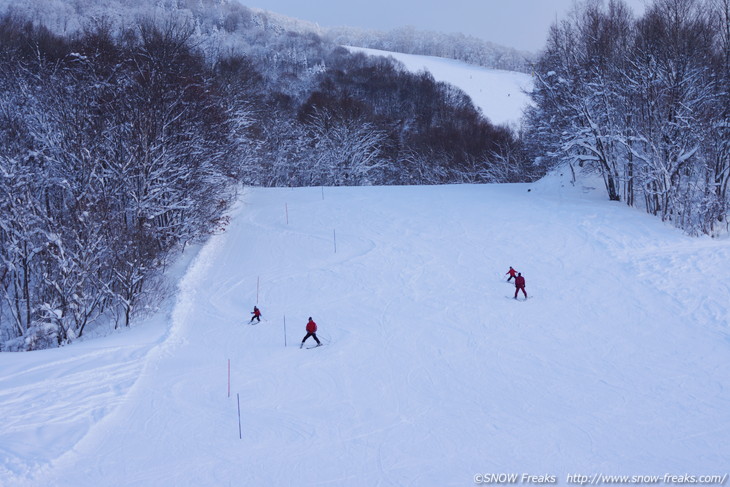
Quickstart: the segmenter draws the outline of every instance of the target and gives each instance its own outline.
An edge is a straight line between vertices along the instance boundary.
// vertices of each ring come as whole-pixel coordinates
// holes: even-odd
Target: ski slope
[[[429,71],[436,81],[448,83],[458,87],[470,96],[475,106],[494,123],[518,127],[524,109],[531,103],[527,93],[532,89],[533,80],[531,76],[524,73],[486,68],[469,64],[455,60],[430,56],[414,55],[348,46],[349,51],[360,52],[370,55],[391,57],[400,62],[411,72]]]
[[[182,256],[171,276],[179,276],[176,293],[159,314],[129,329],[55,350],[0,354],[0,486],[345,486],[474,485],[485,474],[547,475],[566,485],[569,475],[726,475],[730,456],[730,277],[726,270],[730,254],[729,239],[689,238],[647,215],[606,200],[602,190],[571,186],[558,173],[535,184],[409,187],[246,189],[226,232]],[[515,124],[528,99],[520,91],[530,77],[463,65],[450,60],[393,54],[415,72],[426,66],[436,79],[461,86],[493,122]],[[526,275],[529,300],[516,302],[504,275],[510,264]],[[317,320],[325,347],[309,350],[298,349],[308,315]],[[263,310],[264,323],[247,325],[255,303]]]
[[[475,474],[548,474],[564,485],[569,474],[662,475],[725,475],[728,470],[730,422],[730,311],[729,240],[691,239],[647,215],[605,200],[601,191],[568,185],[557,174],[536,184],[341,188],[247,189],[226,232],[212,238],[188,265],[167,318],[121,333],[56,350],[0,355],[0,484],[4,486],[279,486],[474,485]],[[515,301],[503,275],[511,264],[525,275],[530,299]],[[298,349],[308,315],[319,324],[323,348]],[[247,323],[257,302],[265,321],[254,326]]]

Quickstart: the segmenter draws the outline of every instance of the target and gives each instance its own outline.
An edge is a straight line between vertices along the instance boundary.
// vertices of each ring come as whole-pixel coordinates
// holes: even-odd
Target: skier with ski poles
[[[254,308],[252,314],[253,315],[249,323],[249,324],[253,323],[253,322],[255,318],[259,324],[261,321],[261,313],[257,306],[254,306]]]
[[[525,279],[522,275],[521,273],[518,273],[516,278],[515,279],[515,289],[516,287],[514,298],[516,301],[518,294],[520,290],[523,292],[525,299],[527,299],[527,295],[525,290],[525,286],[526,284]]]
[[[322,345],[316,334],[317,329],[317,325],[310,316],[306,325],[306,329],[307,333],[303,339],[300,345],[300,349],[302,348],[305,342],[311,335],[317,343],[317,347]]]

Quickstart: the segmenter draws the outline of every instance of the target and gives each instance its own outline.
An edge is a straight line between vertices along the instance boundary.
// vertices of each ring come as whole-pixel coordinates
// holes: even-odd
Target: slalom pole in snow
[[[256,301],[257,306],[259,302],[259,296],[260,280],[260,276],[257,276],[257,286]]]
[[[289,224],[288,215],[288,205],[289,204],[285,203],[285,208],[286,222],[287,226]]]
[[[240,395],[241,394],[237,393],[238,417],[239,435],[239,439],[242,439],[242,428],[241,424],[240,405]]]
[[[334,248],[334,252],[335,254],[337,250],[336,243],[336,232],[337,231],[333,230],[333,236]]]
[[[283,326],[284,328],[284,340],[285,348],[287,345],[287,341],[286,324],[286,319],[284,314]]]

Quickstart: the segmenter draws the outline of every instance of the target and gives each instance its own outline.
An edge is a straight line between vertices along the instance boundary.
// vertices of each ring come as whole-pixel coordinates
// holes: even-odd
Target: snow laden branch
[[[383,143],[385,139],[385,134],[366,121],[357,119],[346,119],[339,117],[327,110],[318,108],[308,117],[307,126],[313,140],[314,154],[311,170],[311,182],[319,181],[323,185],[361,185],[369,183],[368,174],[382,166],[379,161]]]

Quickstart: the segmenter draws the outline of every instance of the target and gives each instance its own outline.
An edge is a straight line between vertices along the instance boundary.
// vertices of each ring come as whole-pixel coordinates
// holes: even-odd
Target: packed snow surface
[[[370,55],[391,57],[400,62],[410,71],[415,72],[427,71],[432,75],[435,81],[448,83],[458,87],[468,94],[477,108],[493,123],[517,126],[524,110],[530,103],[528,92],[532,90],[533,81],[532,76],[524,73],[486,68],[468,64],[460,61],[438,57],[407,54],[355,47],[347,47],[354,52],[362,52]]]
[[[0,483],[4,486],[344,486],[473,486],[481,474],[546,475],[565,485],[569,475],[727,475],[730,455],[730,302],[730,241],[687,237],[653,217],[606,199],[602,191],[573,186],[557,175],[535,184],[398,187],[247,189],[241,197],[229,228],[201,247],[183,275],[169,316],[123,333],[47,351],[0,354]],[[514,288],[503,275],[511,264],[526,277],[529,300],[513,300]],[[323,347],[299,349],[309,315],[318,323]],[[248,324],[255,303],[263,313],[263,323]]]

